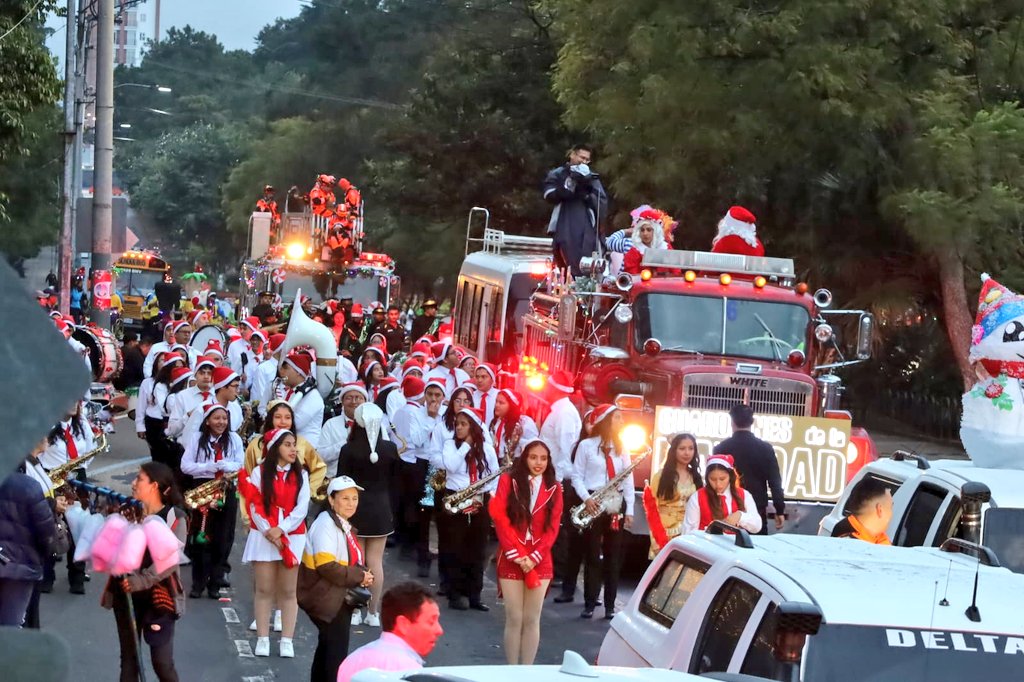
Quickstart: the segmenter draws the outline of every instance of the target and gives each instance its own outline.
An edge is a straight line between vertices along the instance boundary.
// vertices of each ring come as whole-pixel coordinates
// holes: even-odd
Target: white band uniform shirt
[[[444,442],[441,456],[442,466],[446,471],[446,487],[450,490],[457,491],[466,488],[471,482],[466,456],[470,450],[469,444],[465,442],[457,446],[454,439]],[[497,456],[493,446],[488,442],[484,442],[483,447],[487,470],[478,472],[478,480],[496,472],[499,467]],[[480,492],[495,492],[498,482],[497,477]]]
[[[762,520],[750,492],[743,489],[743,496],[745,511],[741,511],[739,526],[751,533],[759,533],[762,528]],[[683,523],[682,533],[687,534],[697,531],[700,525],[699,488],[698,491],[691,495],[687,501]],[[726,510],[733,508],[733,498],[730,487],[722,495],[726,502]]]
[[[601,488],[610,481],[605,455],[601,449],[599,436],[582,440],[577,450],[573,468],[572,485],[580,499],[585,500],[590,496],[591,492]],[[625,515],[632,516],[634,503],[634,481],[632,471],[617,487],[622,494],[625,502]],[[628,455],[617,453],[613,444],[610,453],[616,476],[632,463]]]
[[[540,439],[544,441],[551,450],[551,458],[554,463],[556,472],[556,480],[561,481],[572,477],[572,451],[578,439],[582,429],[582,420],[576,408],[568,397],[563,397],[552,404],[551,409],[540,430]]]

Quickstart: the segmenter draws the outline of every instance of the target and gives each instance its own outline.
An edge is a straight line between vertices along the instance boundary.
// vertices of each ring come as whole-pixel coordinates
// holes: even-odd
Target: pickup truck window
[[[944,630],[919,630],[887,627],[823,624],[817,634],[809,638],[803,666],[802,679],[835,682],[889,682],[895,680],[926,680],[930,682],[961,682],[965,680],[984,680],[988,682],[1017,682],[1021,679],[1024,639],[1016,636]]]
[[[774,677],[778,668],[778,662],[774,654],[774,650],[777,622],[777,605],[771,602],[765,612],[750,645],[741,667],[740,673],[770,679]]]
[[[984,524],[983,543],[995,552],[1000,561],[1001,565],[1017,573],[1024,573],[1024,509],[1018,508],[1000,508],[990,507],[985,514]]]
[[[893,544],[906,547],[920,546],[924,544],[929,530],[946,496],[947,492],[941,488],[928,484],[923,484],[914,492],[906,513],[900,524]]]
[[[842,510],[843,517],[851,514],[853,510],[849,509],[849,501],[853,496],[855,490],[867,480],[872,480],[881,482],[889,491],[894,496],[901,486],[901,482],[879,474],[871,472],[866,474],[848,491],[844,493],[846,497],[846,501]]]
[[[708,672],[723,672],[727,670],[737,643],[744,631],[761,595],[759,590],[736,578],[729,578],[711,603],[702,626],[689,672],[697,674]]]
[[[670,629],[678,614],[708,569],[708,565],[678,553],[673,553],[664,563],[649,585],[640,604],[639,609],[641,613]]]

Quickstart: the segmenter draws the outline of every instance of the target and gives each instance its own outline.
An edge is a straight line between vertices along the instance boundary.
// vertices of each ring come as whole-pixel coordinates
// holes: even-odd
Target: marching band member
[[[154,380],[152,376],[147,376],[140,384],[137,398],[134,418],[137,436],[139,439],[146,440],[146,435],[145,417],[146,407],[150,401],[154,384]],[[172,355],[166,352],[159,352],[155,354],[151,353],[147,358],[152,356],[154,360],[153,368],[157,371],[161,369],[166,361]]]
[[[268,411],[259,434],[252,438],[246,448],[243,467],[247,473],[251,473],[264,458],[265,450],[262,436],[274,429],[292,430],[294,415],[292,407],[285,400],[275,400],[270,403]],[[308,473],[311,495],[315,499],[323,496],[319,491],[324,487],[327,473],[327,464],[323,461],[315,448],[304,437],[296,436],[296,446],[298,450],[298,459]],[[241,511],[243,518],[248,521],[247,510],[243,504]]]
[[[214,363],[214,366],[223,366],[225,359],[224,350],[221,341],[217,339],[210,339],[202,355],[212,359]]]
[[[120,680],[140,680],[138,646],[142,639],[149,645],[152,666],[159,682],[176,682],[179,678],[174,664],[173,647],[175,624],[183,612],[183,595],[178,564],[159,572],[147,550],[141,569],[119,578],[110,577],[101,597],[101,605],[114,611],[120,647]],[[186,541],[187,517],[173,471],[159,462],[147,462],[142,465],[132,484],[132,495],[141,502],[147,516],[155,516],[166,522],[180,543]]]
[[[467,373],[468,376],[475,377],[475,374],[478,364],[476,357],[471,354],[467,353],[461,357],[458,367]]]
[[[226,364],[240,376],[244,370],[250,358],[251,348],[248,342],[239,330],[230,326],[226,331],[228,340],[225,358]]]
[[[167,399],[170,390],[171,374],[175,369],[183,368],[185,362],[179,354],[169,354],[162,367],[150,379],[145,402],[139,401],[136,410],[143,409],[144,418],[145,438],[149,446],[152,459],[166,464],[174,468],[176,456],[166,435],[166,428],[168,424]]]
[[[360,481],[365,490],[352,521],[359,530],[358,538],[370,571],[375,576],[365,621],[359,611],[353,614],[352,624],[364,623],[372,627],[380,627],[379,611],[384,582],[383,557],[387,538],[394,530],[391,502],[391,486],[397,484],[399,459],[396,446],[384,438],[383,413],[375,404],[365,403],[354,410],[355,423],[351,429],[348,442],[341,450],[338,467],[338,476],[347,476]]]
[[[620,508],[613,513],[602,513],[583,532],[583,543],[585,547],[584,594],[585,603],[581,618],[591,619],[603,584],[604,590],[605,619],[614,617],[617,591],[622,558],[622,530],[631,527],[633,518],[634,488],[633,475],[629,474],[618,486],[623,498]],[[614,405],[604,404],[595,409],[592,419],[594,436],[581,442],[576,453],[572,478],[574,490],[585,503],[588,513],[599,512],[597,501],[589,498],[592,493],[604,486],[631,463],[628,454],[622,452],[617,438],[622,425],[622,415]]]
[[[143,373],[145,378],[151,377],[154,370],[154,364],[161,354],[169,351],[175,343],[175,339],[174,328],[175,322],[169,321],[163,326],[163,336],[162,341],[156,343],[151,346],[149,352],[146,357],[143,367]]]
[[[398,543],[401,547],[400,554],[401,558],[412,558],[419,541],[419,503],[425,488],[429,463],[429,438],[438,420],[440,404],[424,407],[425,395],[425,383],[417,377],[407,377],[402,384],[402,392],[406,402],[396,413],[393,425],[394,432],[406,443],[406,448],[400,455],[400,491],[396,498],[395,518]],[[426,557],[419,555],[418,560],[422,571],[424,562],[429,572],[430,559],[428,553]]]
[[[533,420],[529,417],[521,414],[522,398],[517,392],[511,389],[506,388],[500,390],[495,401],[494,419],[489,423],[499,461],[503,462],[518,457],[522,452],[521,444],[538,438],[538,430]]]
[[[261,417],[265,417],[270,401],[279,396],[272,395],[275,380],[278,376],[280,351],[286,338],[286,334],[272,334],[263,348],[262,360],[253,372],[250,393],[250,399],[256,402],[256,411]]]
[[[316,518],[310,527],[299,570],[297,591],[299,604],[317,627],[318,639],[310,676],[311,682],[336,682],[338,669],[348,653],[350,631],[353,609],[346,601],[347,589],[358,586],[367,587],[372,586],[374,575],[366,569],[364,556],[356,538],[355,529],[349,522],[359,505],[359,492],[364,489],[349,477],[339,477],[332,480],[327,489],[329,507]]]
[[[192,586],[189,597],[200,598],[205,589],[212,600],[220,597],[220,588],[229,586],[224,575],[231,544],[237,504],[234,485],[229,482],[225,487],[221,503],[192,511],[189,557],[192,561]],[[181,460],[181,470],[185,474],[193,477],[196,486],[238,471],[243,463],[243,445],[239,435],[229,429],[229,412],[222,404],[217,402],[204,406],[201,421],[197,430],[191,434]]]
[[[212,400],[213,392],[213,371],[217,366],[212,357],[204,355],[199,358],[192,373],[195,384],[185,388],[175,395],[175,401],[168,401],[168,423],[166,429],[166,435],[183,445],[187,442],[186,426],[190,417],[197,408]]]
[[[337,474],[338,460],[341,450],[348,441],[350,431],[355,422],[355,409],[367,401],[366,391],[361,381],[343,385],[340,395],[342,407],[342,414],[327,420],[321,430],[321,445],[318,451],[327,464],[327,478],[334,478]]]
[[[375,402],[382,386],[381,382],[386,373],[381,362],[375,359],[367,360],[362,366],[360,373],[360,380],[363,382],[368,394],[369,401]]]
[[[210,403],[220,404],[229,413],[230,428],[231,432],[238,432],[242,425],[243,419],[243,412],[238,400],[240,377],[228,367],[215,367],[212,372],[212,381],[211,386],[213,393],[212,399],[203,403],[203,407]],[[184,428],[182,438],[186,442],[197,431],[201,422],[205,416],[203,410],[193,408]]]
[[[430,522],[434,522],[437,529],[438,555],[439,596],[449,596],[452,572],[449,561],[454,552],[447,544],[448,539],[444,532],[444,511],[442,505],[443,490],[435,491],[432,484],[436,475],[446,476],[442,456],[444,443],[455,438],[455,419],[459,411],[466,407],[472,407],[472,392],[466,387],[459,387],[452,394],[445,408],[444,403],[444,382],[436,378],[427,381],[425,385],[425,398],[427,405],[435,404],[440,415],[430,436],[428,444],[429,455],[428,484],[425,497],[421,501],[419,551],[421,556],[425,553],[429,556]]]
[[[179,345],[185,352],[184,358],[190,367],[194,366],[195,362],[199,355],[198,350],[188,345],[192,335],[193,327],[186,321],[180,320],[173,323],[174,337],[174,343],[169,350],[177,350]]]
[[[738,474],[735,469],[732,456],[727,454],[714,454],[708,460],[705,469],[705,483],[687,500],[682,533],[690,533],[703,530],[714,520],[722,520],[731,525],[740,527],[755,535],[762,529],[762,521],[750,492],[740,487]]]
[[[572,488],[572,454],[580,437],[582,426],[580,415],[571,398],[574,392],[573,379],[569,373],[559,369],[549,377],[546,383],[551,402],[550,410],[542,425],[539,436],[550,448],[557,479],[563,491],[563,514],[560,533],[553,549],[556,582],[563,581],[568,571],[568,545],[571,537],[578,534],[569,520],[569,510],[580,501],[574,499]]]
[[[551,550],[558,534],[563,503],[561,488],[556,480],[555,469],[548,446],[542,440],[534,439],[526,443],[522,456],[516,459],[511,470],[500,478],[496,493],[488,505],[499,541],[497,573],[505,606],[504,647],[509,665],[529,665],[534,662],[540,639],[540,617],[544,599],[553,574]]]
[[[494,416],[494,406],[499,392],[496,386],[497,376],[496,369],[492,364],[482,363],[477,365],[473,374],[473,378],[477,389],[474,394],[474,405],[484,411],[488,425],[493,422]]]
[[[679,433],[672,439],[663,468],[652,475],[650,482],[644,489],[643,500],[651,538],[649,559],[653,559],[669,540],[683,533],[683,522],[688,499],[703,485],[697,453],[697,440],[691,433]]]
[[[438,378],[445,382],[445,395],[450,396],[455,389],[469,381],[469,376],[464,370],[457,368],[460,359],[457,351],[450,341],[435,343],[430,347],[436,367],[428,374],[428,378]]]
[[[489,611],[489,607],[481,601],[487,539],[490,526],[486,505],[488,495],[497,487],[493,480],[471,505],[459,512],[444,515],[443,530],[448,536],[445,545],[451,555],[447,563],[453,572],[450,578],[449,607],[456,610],[466,610],[470,608],[481,611]],[[482,412],[478,408],[464,407],[457,414],[455,419],[454,438],[443,443],[442,462],[447,473],[445,497],[467,488],[498,469],[498,460],[494,448],[485,436],[485,424]]]
[[[312,372],[312,359],[309,354],[301,352],[292,352],[283,361],[280,372],[286,391],[285,398],[293,408],[295,424],[294,432],[309,441],[314,448],[319,448],[321,429],[323,423],[324,401],[318,390],[315,376]]]
[[[305,519],[310,498],[309,474],[297,460],[296,434],[286,429],[273,429],[262,435],[266,454],[261,464],[253,470],[251,476],[243,474],[240,479],[240,490],[249,512],[251,530],[248,534],[242,562],[254,563],[255,583],[255,610],[257,625],[257,643],[254,652],[256,656],[270,656],[270,620],[272,603],[282,610],[282,635],[279,647],[279,656],[287,658],[294,658],[293,637],[297,616],[296,586],[298,565],[304,549],[306,528]]]
[[[401,382],[391,376],[385,376],[381,381],[381,386],[375,403],[385,412],[389,425],[397,412],[406,403],[401,386]]]

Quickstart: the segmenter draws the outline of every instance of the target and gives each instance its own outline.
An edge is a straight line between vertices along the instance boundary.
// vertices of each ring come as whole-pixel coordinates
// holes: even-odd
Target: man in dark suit
[[[768,492],[770,488],[775,512],[775,529],[782,530],[785,519],[785,509],[784,494],[779,466],[773,447],[768,443],[756,437],[751,431],[755,415],[750,405],[735,405],[730,410],[733,427],[733,435],[719,443],[714,449],[714,454],[729,454],[733,456],[735,467],[741,478],[742,487],[750,492],[762,520],[761,534],[767,534],[767,517]]]

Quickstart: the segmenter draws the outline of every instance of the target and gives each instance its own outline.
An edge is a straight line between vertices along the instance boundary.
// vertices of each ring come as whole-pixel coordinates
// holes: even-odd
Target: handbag
[[[347,589],[345,597],[345,604],[353,609],[360,609],[366,607],[371,597],[371,593],[369,589],[363,586],[355,586]]]

